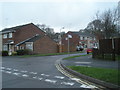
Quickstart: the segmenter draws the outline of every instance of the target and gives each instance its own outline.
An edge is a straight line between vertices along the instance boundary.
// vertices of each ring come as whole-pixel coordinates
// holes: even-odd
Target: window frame
[[[33,52],[33,42],[26,42],[26,46],[25,44],[26,48],[27,49],[28,49],[32,50]],[[28,46],[29,44],[30,46]],[[32,45],[30,45],[30,44],[31,44]],[[29,47],[30,47],[31,48],[29,48]]]
[[[3,39],[4,39],[8,38],[8,34],[6,33],[4,34],[3,35]]]
[[[3,51],[8,51],[8,45],[7,44],[3,44]],[[6,47],[5,48],[5,46],[6,46]]]
[[[13,33],[11,31],[8,35],[9,38],[12,38],[13,37]]]

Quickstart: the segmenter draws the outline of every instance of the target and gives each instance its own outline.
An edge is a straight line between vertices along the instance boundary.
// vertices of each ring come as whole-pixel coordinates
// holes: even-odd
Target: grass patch
[[[92,54],[87,54],[83,55],[80,55],[72,56],[64,58],[62,59],[65,60],[70,59],[78,57],[91,55]]]
[[[28,55],[19,56],[24,58],[25,57],[30,57],[43,56],[47,56],[60,55],[71,54],[80,53],[84,53],[82,52],[71,52],[69,53],[66,52],[62,53],[53,53],[45,54],[41,54],[29,55]]]
[[[69,68],[76,71],[80,73],[94,78],[107,82],[118,85],[120,86],[120,79],[118,77],[118,73],[119,75],[120,71],[116,69],[112,69],[102,68],[88,67],[78,66],[68,66],[68,68]]]

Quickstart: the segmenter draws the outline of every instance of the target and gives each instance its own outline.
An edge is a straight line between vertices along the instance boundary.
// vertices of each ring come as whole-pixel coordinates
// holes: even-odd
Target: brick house
[[[48,53],[57,53],[58,51],[58,45],[50,38],[41,30],[35,25],[32,23],[24,25],[23,25],[10,28],[7,28],[1,31],[2,33],[3,46],[2,50],[5,51],[11,51],[13,52],[17,50],[24,49],[30,49],[34,52],[33,53],[37,54],[39,53],[43,54]]]
[[[69,51],[71,52],[75,52],[76,51],[76,47],[79,45],[81,45],[85,48],[91,48],[95,46],[96,46],[97,41],[95,37],[96,36],[90,35],[90,34],[83,31],[78,32],[74,32],[70,31],[66,33],[62,38],[62,52],[68,52],[68,35],[71,35],[72,37],[73,38],[69,38]]]

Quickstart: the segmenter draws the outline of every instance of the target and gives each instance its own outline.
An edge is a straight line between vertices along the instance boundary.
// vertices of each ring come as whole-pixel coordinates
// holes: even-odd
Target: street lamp
[[[68,34],[68,38],[67,36],[68,42],[68,55],[70,51],[70,45],[69,38],[72,38],[72,35]]]
[[[60,44],[59,42],[60,46],[60,54],[62,51],[62,39],[61,30],[65,28],[63,26],[60,30]]]

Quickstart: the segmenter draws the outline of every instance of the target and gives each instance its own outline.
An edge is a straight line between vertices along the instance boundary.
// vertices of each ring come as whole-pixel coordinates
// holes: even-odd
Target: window
[[[87,37],[85,37],[85,40],[87,40]]]
[[[8,45],[3,45],[3,51],[8,51]]]
[[[85,37],[83,37],[83,40],[85,40]]]
[[[83,37],[81,35],[80,40],[83,40]]]
[[[26,42],[26,49],[34,50],[33,49],[33,42]]]
[[[3,34],[3,37],[4,39],[7,38],[7,34]]]
[[[9,33],[9,38],[12,38],[12,33]]]
[[[24,48],[24,46],[20,46],[20,50],[23,50]]]

